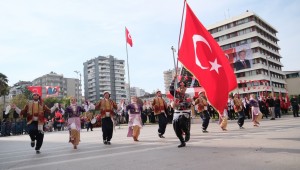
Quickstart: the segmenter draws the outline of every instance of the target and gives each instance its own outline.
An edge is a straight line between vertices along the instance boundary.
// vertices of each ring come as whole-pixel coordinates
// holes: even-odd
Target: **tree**
[[[0,74],[0,97],[3,96],[5,96],[9,94],[9,87],[7,83],[8,83],[8,81],[7,76],[1,73]]]
[[[3,108],[2,107],[1,111],[5,109],[2,109],[5,107],[5,102],[6,104],[5,100],[5,96],[9,94],[9,87],[7,83],[8,83],[8,81],[7,76],[1,73],[0,74],[0,97],[3,96],[4,98]],[[1,112],[0,114],[2,114]]]
[[[23,109],[27,103],[28,102],[28,98],[23,94],[20,94],[16,95],[16,96],[12,98],[11,103],[17,104],[16,105],[18,108]]]

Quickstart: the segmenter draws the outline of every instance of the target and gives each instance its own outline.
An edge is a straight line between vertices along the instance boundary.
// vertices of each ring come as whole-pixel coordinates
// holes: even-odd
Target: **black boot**
[[[186,143],[185,142],[181,142],[180,146],[179,144],[178,147],[179,148],[187,146],[186,145]]]
[[[190,139],[190,133],[186,133],[185,138],[185,142],[188,142]]]

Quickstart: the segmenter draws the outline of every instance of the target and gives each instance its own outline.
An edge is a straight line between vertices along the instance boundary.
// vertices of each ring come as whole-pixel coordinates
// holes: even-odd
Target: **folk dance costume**
[[[100,101],[96,106],[96,110],[100,110],[101,119],[102,125],[103,138],[103,142],[105,145],[109,145],[111,144],[110,140],[111,141],[113,134],[113,122],[114,110],[117,110],[117,104],[109,98],[110,96],[109,92],[105,91],[103,94],[104,96],[104,98],[100,100]]]
[[[237,124],[238,124],[240,129],[244,129],[243,124],[244,126],[244,123],[245,115],[243,109],[243,104],[242,100],[238,98],[238,93],[237,95],[235,92],[233,101],[234,103],[234,110],[237,115],[238,115],[238,119]]]
[[[141,116],[142,110],[142,106],[141,106],[137,103],[137,99],[134,95],[132,98],[131,96],[132,103],[127,106],[126,109],[128,111],[129,117],[128,128],[128,132],[127,137],[133,137],[134,141],[139,141],[138,139],[140,132],[141,127],[142,129],[142,121]]]
[[[88,109],[86,110],[82,107],[77,105],[77,101],[76,98],[72,97],[71,96],[70,102],[71,100],[71,105],[66,108],[65,113],[68,117],[68,127],[70,136],[69,138],[69,142],[72,143],[74,149],[77,149],[78,144],[79,146],[80,138],[81,122],[80,118],[81,114],[82,113],[89,110],[94,108],[94,106],[95,105],[91,104],[87,107],[88,106],[84,106]]]
[[[152,105],[154,109],[154,115],[157,115],[158,117],[159,124],[158,135],[161,138],[166,138],[163,136],[166,130],[166,127],[168,123],[167,116],[167,105],[163,98],[162,99],[161,91],[157,90],[156,95],[158,95],[154,99],[152,103]]]
[[[259,106],[258,102],[255,98],[254,94],[251,94],[250,97],[250,102],[249,102],[251,107],[252,117],[252,121],[254,126],[257,127],[258,127],[260,123],[258,122],[261,120],[262,116],[262,114],[259,108]]]
[[[227,131],[228,118],[228,114],[227,105],[225,109],[224,107],[224,110],[222,114],[220,112],[219,117],[219,124],[221,128],[223,131]]]
[[[207,109],[208,103],[206,97],[204,96],[204,92],[199,92],[199,99],[198,97],[195,101],[195,105],[199,106],[198,107],[198,113],[200,113],[200,115],[203,121],[202,126],[202,132],[204,133],[208,133],[207,128],[209,124],[210,116]]]
[[[27,121],[28,133],[31,139],[31,147],[35,147],[36,153],[38,154],[40,153],[40,149],[43,143],[44,135],[43,127],[45,122],[45,116],[44,118],[45,113],[51,113],[58,107],[58,103],[50,109],[42,102],[40,97],[39,94],[35,93],[33,95],[33,101],[29,101],[25,106],[23,110],[21,110],[17,107],[15,105],[11,108],[15,108],[15,111],[22,117],[26,117]]]
[[[177,89],[176,92],[174,86],[175,80],[173,80],[170,87],[170,95],[174,95],[175,92],[175,100],[171,105],[174,109],[173,124],[173,128],[177,136],[181,143],[178,147],[184,147],[186,146],[186,142],[189,141],[190,137],[190,122],[191,110],[192,102],[188,95],[185,93],[186,89],[187,88],[181,88],[183,87]],[[185,140],[183,137],[183,132],[185,135]],[[183,83],[182,81],[181,84]]]

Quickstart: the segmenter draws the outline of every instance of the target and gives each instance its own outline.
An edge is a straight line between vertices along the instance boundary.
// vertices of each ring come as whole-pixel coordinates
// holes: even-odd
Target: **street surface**
[[[271,170],[285,170],[300,169],[300,118],[295,118],[289,115],[285,115],[280,119],[273,120],[262,119],[260,127],[254,127],[249,119],[245,120],[245,129],[239,129],[236,120],[229,120],[228,127],[228,131],[222,131],[215,121],[210,122],[208,129],[209,133],[202,133],[200,120],[195,120],[191,127],[191,139],[184,148],[177,148],[179,141],[175,135],[172,125],[168,123],[165,139],[159,138],[157,134],[158,125],[146,125],[141,129],[140,142],[134,142],[132,138],[127,138],[127,126],[116,127],[112,141],[112,145],[104,145],[102,141],[102,133],[101,128],[94,128],[94,131],[87,132],[86,129],[82,130],[81,135],[81,142],[76,151],[68,141],[68,131],[52,132],[45,133],[44,143],[41,149],[41,154],[36,154],[33,148],[30,147],[30,139],[28,135],[13,136],[0,138],[0,170],[10,169],[14,170],[18,169],[43,170],[115,170],[119,169],[123,170],[127,170],[131,169],[136,170],[182,170],[180,169],[193,170],[205,169],[214,170],[245,170],[258,170],[262,169]]]

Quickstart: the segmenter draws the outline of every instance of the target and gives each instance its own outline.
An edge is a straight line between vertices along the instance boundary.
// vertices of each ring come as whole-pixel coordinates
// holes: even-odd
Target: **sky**
[[[62,74],[65,78],[80,78],[74,71],[80,71],[83,75],[83,63],[99,56],[107,56],[111,55],[118,59],[127,61],[126,51],[125,26],[129,29],[133,42],[133,47],[128,46],[128,57],[130,80],[130,87],[138,87],[150,93],[158,89],[164,90],[163,72],[174,68],[172,45],[178,52],[178,44],[183,4],[184,0],[110,0],[53,0],[49,1],[33,0],[1,0],[0,5],[0,72],[7,76],[11,86],[19,81],[31,81],[52,71],[58,74]],[[186,0],[202,24],[208,26],[243,13],[247,10],[254,12],[278,31],[277,36],[279,40],[280,53],[282,57],[283,71],[300,70],[298,51],[300,36],[298,29],[300,28],[300,1],[295,0],[197,0]],[[125,66],[126,82],[128,82],[128,70]]]

